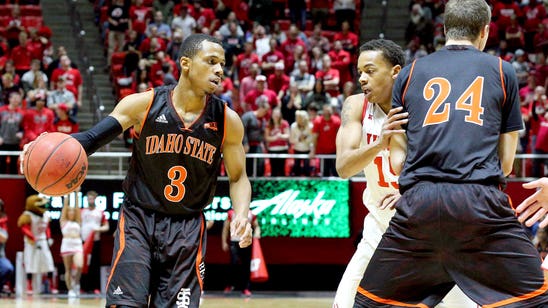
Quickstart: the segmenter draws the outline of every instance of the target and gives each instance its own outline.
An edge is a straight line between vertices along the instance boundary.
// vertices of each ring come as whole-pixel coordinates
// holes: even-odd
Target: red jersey
[[[348,81],[352,81],[352,77],[350,69],[351,60],[350,53],[342,49],[338,51],[333,50],[328,53],[332,61],[332,68],[337,69],[340,74],[340,85],[344,85]]]
[[[276,93],[271,90],[267,89],[265,89],[261,92],[255,89],[251,91],[245,96],[245,103],[249,106],[251,110],[257,110],[257,104],[256,102],[259,97],[264,96],[266,97],[272,109],[278,105],[278,99]]]
[[[245,77],[249,75],[249,69],[252,63],[255,63],[260,64],[260,61],[258,55],[254,53],[247,55],[243,53],[239,55],[238,54],[235,64],[238,69],[238,77],[240,82],[244,77]]]
[[[500,1],[497,1],[493,8],[492,15],[493,19],[496,20],[497,26],[498,24],[499,29],[506,29],[510,24],[511,16],[515,14],[519,19],[522,15],[522,12],[519,6],[513,1],[510,3],[504,3]]]
[[[285,63],[285,57],[283,53],[277,50],[272,50],[262,56],[261,61],[263,63],[271,63],[273,64],[281,61]],[[262,73],[267,76],[268,76],[274,72],[273,68],[264,70],[263,68]]]
[[[54,124],[54,131],[69,134],[79,132],[79,124],[75,121],[69,118],[65,120],[57,120]]]
[[[332,80],[338,78],[339,78],[339,82],[337,86],[326,86],[325,88],[326,92],[330,94],[332,96],[330,97],[335,97],[339,94],[340,76],[338,69],[330,68],[327,72],[323,70],[321,70],[317,71],[315,75],[316,79],[322,79],[325,81]]]
[[[273,90],[276,93],[280,93],[278,92],[283,91],[285,92],[289,87],[290,82],[290,78],[287,75],[283,74],[279,76],[277,76],[273,74],[268,77],[268,83],[269,89]]]
[[[334,36],[333,41],[341,41],[342,44],[344,49],[347,50],[356,49],[358,45],[358,37],[355,33],[351,32],[344,33],[342,32],[337,32]]]
[[[15,47],[14,47],[11,52],[11,58],[14,62],[15,69],[18,71],[25,71],[30,70],[30,63],[32,59],[32,54],[30,48],[28,48],[28,45],[23,46],[19,45]]]
[[[304,48],[305,54],[307,50],[306,44],[299,38],[293,39],[288,38],[281,44],[280,49],[286,58],[289,57],[293,57],[294,52],[296,45],[300,45]]]
[[[132,29],[141,34],[145,33],[147,23],[146,21],[151,19],[151,9],[150,7],[142,6],[138,7],[134,5],[130,7],[130,11],[129,13],[131,21],[132,27]]]
[[[326,120],[323,116],[318,116],[314,119],[313,124],[313,133],[318,135],[317,139],[316,148],[316,154],[332,154],[336,153],[336,145],[335,141],[338,130],[341,124],[341,121],[339,117],[335,115],[332,115],[331,118]]]
[[[288,140],[282,139],[277,139],[275,140],[267,143],[267,149],[270,150],[279,150],[286,149],[290,146]],[[271,136],[275,136],[279,133],[289,132],[289,124],[286,120],[282,120],[279,127],[275,127],[270,129],[269,131],[269,135]]]
[[[22,144],[25,144],[34,140],[43,132],[51,132],[55,131],[53,126],[55,117],[54,112],[50,109],[45,107],[38,111],[36,108],[27,109],[24,115],[22,124],[24,129],[24,134]]]

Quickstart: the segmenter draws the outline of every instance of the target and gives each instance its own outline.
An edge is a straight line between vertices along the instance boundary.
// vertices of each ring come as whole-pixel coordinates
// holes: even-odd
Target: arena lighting
[[[298,179],[288,179],[279,181],[259,180],[252,181],[253,198],[250,208],[257,217],[261,228],[262,237],[322,238],[346,238],[350,236],[349,182],[345,180]],[[108,220],[113,224],[118,220],[120,207],[123,201],[124,193],[119,190],[119,181],[113,181],[113,185],[108,185],[102,181],[95,183],[92,179],[86,182],[91,188],[85,187],[84,192],[90,189],[96,189],[99,194],[96,199],[96,207],[104,211]],[[215,195],[211,204],[204,209],[205,218],[220,224],[226,219],[228,211],[232,206],[228,191],[228,182],[220,181]],[[59,220],[62,207],[62,197],[52,197],[48,211],[51,220]],[[87,199],[84,194],[78,193],[82,206],[87,207]],[[100,191],[96,185],[113,188]],[[69,204],[75,204],[75,200],[71,199]],[[219,228],[211,230],[214,234]]]

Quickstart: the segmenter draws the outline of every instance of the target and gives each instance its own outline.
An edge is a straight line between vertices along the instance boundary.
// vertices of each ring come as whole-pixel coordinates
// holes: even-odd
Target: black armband
[[[120,124],[113,116],[108,116],[86,131],[72,134],[70,135],[79,141],[86,152],[88,156],[92,154],[98,150],[98,149],[107,144],[114,139],[123,132],[123,128]]]

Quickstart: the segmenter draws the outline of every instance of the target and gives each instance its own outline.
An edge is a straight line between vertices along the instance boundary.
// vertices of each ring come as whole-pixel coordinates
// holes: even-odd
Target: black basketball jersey
[[[404,106],[404,110],[409,112],[409,121],[406,127],[408,141],[407,156],[399,181],[401,189],[405,190],[418,181],[472,182],[485,183],[505,183],[498,152],[498,146],[500,134],[522,129],[523,124],[519,107],[518,84],[514,69],[511,64],[470,46],[454,46],[445,47],[403,68],[397,77],[393,90],[393,107]]]
[[[215,96],[209,96],[201,115],[187,128],[175,110],[172,100],[172,86],[153,88],[154,96],[139,134],[135,142],[129,169],[123,184],[124,191],[129,199],[142,207],[169,214],[189,214],[198,212],[211,203],[215,190],[221,162],[221,149],[225,132],[225,112],[226,104]]]

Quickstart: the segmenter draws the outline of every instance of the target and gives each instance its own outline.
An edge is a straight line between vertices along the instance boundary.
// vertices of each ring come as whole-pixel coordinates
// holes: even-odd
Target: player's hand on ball
[[[31,144],[36,141],[31,141],[23,146],[23,149],[21,153],[20,152],[19,161],[20,173],[23,174],[24,174],[24,158]],[[44,135],[48,133],[46,132],[44,132],[40,134],[39,137]]]

